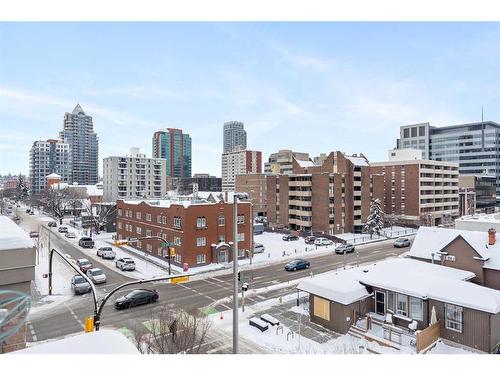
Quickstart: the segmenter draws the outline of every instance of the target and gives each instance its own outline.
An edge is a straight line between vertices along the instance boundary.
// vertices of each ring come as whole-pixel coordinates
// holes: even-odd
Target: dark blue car
[[[306,260],[298,259],[297,259],[290,262],[285,265],[285,270],[288,271],[294,271],[302,269],[308,269],[310,266],[310,262]]]

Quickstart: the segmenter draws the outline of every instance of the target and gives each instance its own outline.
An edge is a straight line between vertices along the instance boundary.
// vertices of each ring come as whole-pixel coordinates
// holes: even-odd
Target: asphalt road
[[[113,306],[114,300],[133,288],[131,287],[119,292],[109,300],[103,311],[100,327],[120,329],[127,333],[131,333],[135,327],[151,317],[152,310],[166,304],[189,312],[211,306],[218,311],[231,310],[232,280],[232,273],[213,277],[208,277],[177,285],[160,282],[147,286],[158,290],[160,296],[159,303],[132,308],[128,310],[116,311]],[[311,265],[311,269],[292,272],[284,271],[285,261],[281,263],[265,266],[242,272],[244,281],[249,283],[249,288],[262,290],[244,299],[247,305],[291,293],[295,288],[295,283],[287,287],[286,282],[309,276],[311,272],[317,274],[351,265],[369,263],[400,254],[407,250],[394,248],[391,241],[384,241],[355,247],[357,253],[337,256],[333,251],[329,254],[309,258]],[[92,297],[88,294],[81,296],[74,296],[67,301],[41,313],[31,316],[28,326],[28,341],[40,341],[64,336],[82,331],[85,317],[93,315]],[[99,299],[113,287],[131,280],[120,271],[113,270],[114,262],[104,261],[99,265],[107,275],[108,283],[97,286]],[[68,254],[75,259],[85,257],[85,252],[92,251],[78,248],[68,242],[56,230],[52,230],[51,245]],[[231,342],[230,337],[225,340],[218,336],[211,338],[202,349],[203,352],[216,353],[231,352],[227,344]],[[38,230],[38,221],[36,216],[25,215],[23,210],[21,226],[29,230]],[[241,342],[241,352],[253,353],[257,351],[250,343]],[[276,289],[275,285],[284,283],[283,288]]]

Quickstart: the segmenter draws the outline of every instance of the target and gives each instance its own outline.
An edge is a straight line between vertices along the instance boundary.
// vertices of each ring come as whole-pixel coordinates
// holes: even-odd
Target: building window
[[[206,255],[204,254],[199,254],[201,255],[197,255],[197,264],[202,264],[206,263]]]
[[[140,211],[136,212],[136,219],[140,220],[142,216]]]
[[[395,293],[391,291],[388,291],[387,294],[387,305],[386,310],[389,312],[394,313],[394,299]]]
[[[181,244],[181,238],[179,237],[174,237],[174,245],[180,246]]]
[[[142,241],[137,241],[137,248],[142,249]]]
[[[206,246],[206,238],[204,237],[201,237],[197,238],[197,246],[200,247],[202,246]]]
[[[160,224],[162,223],[162,216],[161,215],[157,215],[157,223]]]
[[[330,304],[328,300],[315,296],[314,295],[314,300],[313,315],[325,320],[329,321],[330,319]]]
[[[122,229],[122,222],[118,222],[118,229]]]
[[[137,228],[136,226],[136,233],[138,234],[142,234],[142,228],[138,226]]]
[[[462,333],[463,329],[463,307],[449,304],[445,304],[445,327],[451,330]]]
[[[196,221],[196,227],[199,228],[206,228],[206,218],[204,217],[198,217]]]
[[[416,137],[417,135],[417,127],[412,127],[411,130],[411,137]]]
[[[176,254],[174,257],[174,262],[177,263],[181,263],[182,259],[181,255],[180,254]]]
[[[120,207],[118,210],[118,216],[120,216],[121,218],[122,214],[122,210]]]
[[[147,244],[146,247],[146,249],[148,252],[152,252],[152,245],[151,244]]]
[[[181,229],[182,225],[182,221],[181,218],[176,216],[176,217],[173,218],[173,227],[176,228]]]
[[[238,242],[246,240],[245,239],[245,233],[238,233],[237,238]]]
[[[152,214],[148,213],[146,215],[146,220],[147,222],[151,222],[152,218],[151,220],[151,215]]]
[[[410,297],[410,316],[411,318],[416,320],[421,321],[423,320],[423,311],[422,300],[418,298],[412,297]]]
[[[162,224],[167,224],[167,217],[166,216],[162,216]]]
[[[146,236],[149,236],[147,237],[152,236],[152,234],[151,230],[146,230]]]
[[[425,126],[420,126],[419,129],[419,136],[425,136]]]
[[[219,242],[225,242],[225,235],[219,235]]]
[[[396,312],[398,315],[407,316],[408,316],[408,297],[407,295],[399,294],[398,292],[397,297],[397,308]]]
[[[237,224],[244,224],[245,222],[245,216],[243,215],[238,215],[237,220]]]
[[[220,226],[224,226],[225,224],[225,216],[221,214],[220,216],[219,214],[218,221],[218,225]]]

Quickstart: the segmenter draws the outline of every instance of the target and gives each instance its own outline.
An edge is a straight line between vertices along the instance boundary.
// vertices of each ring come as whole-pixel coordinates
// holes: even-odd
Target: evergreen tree
[[[380,232],[383,228],[384,218],[384,214],[381,208],[379,199],[374,199],[376,200],[372,200],[370,207],[370,213],[367,219],[367,221],[363,229],[365,233],[370,233],[370,239],[375,232],[380,236]]]
[[[21,174],[18,176],[17,193],[18,200],[22,201],[28,197],[28,190],[24,176]]]

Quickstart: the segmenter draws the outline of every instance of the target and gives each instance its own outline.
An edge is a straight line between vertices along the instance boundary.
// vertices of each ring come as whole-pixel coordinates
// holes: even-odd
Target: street
[[[217,276],[197,279],[181,284],[168,284],[164,281],[142,287],[156,289],[160,296],[158,304],[140,306],[126,310],[116,311],[113,306],[114,300],[134,288],[130,287],[118,292],[108,302],[103,311],[101,319],[101,328],[114,328],[130,335],[136,326],[149,319],[153,309],[165,304],[190,312],[209,307],[212,314],[231,309],[232,281],[232,273]],[[334,253],[309,258],[311,265],[311,269],[292,272],[286,272],[284,268],[285,262],[253,269],[241,272],[242,280],[249,283],[249,290],[259,289],[245,298],[245,304],[248,305],[291,293],[295,290],[296,283],[291,283],[298,279],[340,268],[345,265],[354,266],[375,261],[403,253],[407,249],[397,249],[392,246],[393,241],[383,241],[356,247],[357,253],[338,255]],[[31,315],[28,325],[28,341],[43,341],[83,331],[85,318],[93,315],[93,302],[90,294],[74,296],[57,305],[38,314]],[[101,298],[115,286],[133,280],[114,268],[114,262],[105,260],[95,265],[103,269],[108,279],[107,284],[97,285],[98,298]],[[81,249],[66,241],[54,228],[51,235],[51,246],[69,255],[74,259],[86,257],[86,253],[93,250]],[[219,336],[210,338],[202,350],[203,352],[218,353],[231,352],[230,338],[223,338]],[[28,231],[37,230],[39,221],[36,216],[21,214],[23,220],[20,225]],[[241,342],[241,352],[257,352],[253,344]],[[46,245],[41,251],[47,251]]]

